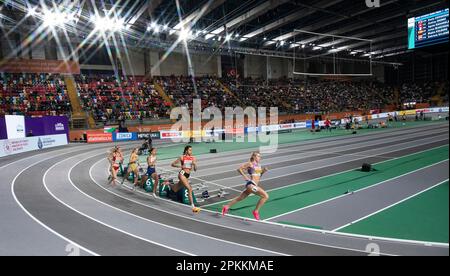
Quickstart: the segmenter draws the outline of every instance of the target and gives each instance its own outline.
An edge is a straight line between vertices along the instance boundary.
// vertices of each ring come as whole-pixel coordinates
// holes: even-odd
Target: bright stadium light
[[[103,17],[97,17],[95,20],[95,27],[96,29],[101,31],[105,31],[111,28],[112,28],[113,22],[109,18]]]
[[[77,14],[68,12],[66,17],[67,21],[75,21],[77,20],[76,15]]]
[[[232,34],[227,34],[225,38],[225,41],[230,41],[232,37]]]
[[[188,39],[189,37],[189,30],[187,29],[181,29],[179,32],[179,38],[180,40],[184,40],[184,41]]]
[[[119,19],[115,20],[111,20],[113,21],[112,30],[115,31],[122,31],[120,30],[124,29],[125,20],[123,19]]]
[[[66,15],[63,13],[47,11],[45,11],[44,14],[43,20],[45,28],[46,27],[54,27],[63,25],[65,23],[65,19]]]
[[[28,11],[26,16],[28,17],[32,17],[36,16],[37,13],[36,9],[37,11],[37,7],[30,7],[28,10]]]
[[[105,32],[106,31],[112,31],[114,32],[123,30],[125,27],[125,20],[123,19],[113,19],[106,17],[96,16],[98,17],[91,18],[91,20],[93,20],[95,25],[95,29],[101,31]]]

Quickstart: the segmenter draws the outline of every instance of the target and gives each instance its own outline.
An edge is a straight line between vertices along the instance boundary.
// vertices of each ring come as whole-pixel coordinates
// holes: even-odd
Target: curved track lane
[[[154,199],[141,192],[133,192],[123,187],[112,188],[106,185],[105,151],[108,146],[95,146],[73,146],[15,160],[1,161],[14,163],[0,168],[6,176],[4,186],[10,187],[17,201],[13,202],[10,198],[1,203],[9,212],[0,216],[11,221],[10,227],[1,226],[4,240],[20,227],[19,233],[27,236],[21,244],[29,246],[27,251],[20,245],[16,251],[12,250],[18,239],[12,239],[3,250],[5,255],[25,254],[38,255],[67,255],[66,246],[71,243],[81,247],[81,255],[222,255],[226,256],[237,255],[365,255],[366,246],[371,242],[368,238],[278,225],[273,223],[239,219],[230,216],[223,218],[214,212],[204,211],[195,217],[186,206],[159,199]],[[443,124],[419,128],[398,130],[370,135],[332,138],[282,145],[279,152],[267,158],[274,168],[272,176],[268,176],[264,183],[265,188],[273,189],[335,173],[356,168],[364,161],[375,163],[448,144],[448,125]],[[204,181],[240,189],[240,180],[229,172],[223,171],[217,174],[217,168],[231,168],[247,157],[251,149],[224,153],[219,156],[203,155],[198,157],[205,165],[197,182]],[[422,244],[382,239],[376,241],[385,255],[448,255],[448,246],[427,246]],[[160,167],[169,169],[168,162],[163,160]],[[8,170],[8,166],[21,168],[20,172]],[[315,151],[307,153],[310,147],[317,147]],[[17,203],[24,207],[18,212]]]

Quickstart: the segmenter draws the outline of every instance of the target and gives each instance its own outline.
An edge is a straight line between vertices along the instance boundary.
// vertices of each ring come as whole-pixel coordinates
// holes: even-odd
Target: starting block
[[[223,188],[222,188],[219,190],[218,197],[222,198],[231,193],[226,192]]]
[[[209,187],[203,182],[201,183],[192,185],[193,190],[197,190],[206,189]]]

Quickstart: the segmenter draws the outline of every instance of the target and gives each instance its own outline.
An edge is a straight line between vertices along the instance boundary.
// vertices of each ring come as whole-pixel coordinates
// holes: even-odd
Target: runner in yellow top
[[[128,179],[128,178],[132,171],[134,174],[134,181],[133,190],[135,190],[138,184],[139,175],[138,164],[138,158],[139,160],[138,151],[140,149],[136,148],[132,151],[130,158],[126,175],[125,176],[123,179],[121,184],[123,184],[126,179]]]
[[[249,162],[242,165],[237,171],[243,176],[246,181],[246,189],[242,192],[240,196],[236,198],[231,202],[223,207],[222,212],[222,216],[226,215],[231,207],[237,203],[245,199],[252,194],[259,195],[260,199],[257,204],[255,209],[252,213],[256,220],[260,220],[260,216],[259,212],[261,208],[264,204],[269,198],[269,196],[265,190],[261,187],[259,185],[262,175],[268,171],[268,168],[262,168],[260,164],[261,160],[261,154],[258,152],[254,152],[251,157]],[[248,175],[245,175],[247,171]]]

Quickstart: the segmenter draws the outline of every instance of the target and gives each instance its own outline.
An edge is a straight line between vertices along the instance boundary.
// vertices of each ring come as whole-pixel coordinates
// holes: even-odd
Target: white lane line
[[[224,159],[228,161],[236,160],[237,163],[241,159],[246,160],[248,156],[246,155],[252,150],[248,149],[239,150],[233,151],[233,153],[240,152],[242,151],[244,153],[237,155],[230,155],[232,156],[223,155],[220,157],[214,156],[214,157],[203,160],[207,162],[209,166],[210,165],[218,164],[223,163]],[[399,135],[394,136],[389,133],[383,133],[388,135],[383,135],[383,137],[380,137],[380,142],[376,144],[376,141],[370,141],[358,140],[358,146],[354,147],[346,148],[346,150],[349,150],[361,147],[361,142],[362,144],[375,145],[385,143],[388,141],[395,141],[400,139]],[[290,153],[293,146],[297,145],[302,148],[305,147],[304,151],[296,149],[295,151],[299,151],[300,153],[309,152],[316,152],[320,153],[324,151],[312,151],[306,148],[310,145],[306,144],[297,142],[292,142],[294,143],[289,143],[283,147],[281,145],[276,153]],[[404,138],[413,138],[417,136],[423,135],[423,133],[414,133],[406,132]],[[340,143],[337,145],[330,145],[330,147],[345,147],[349,145],[344,143]],[[167,160],[161,160],[162,166],[170,166],[170,162],[167,162]],[[323,141],[325,146],[331,143],[335,143],[335,141]],[[430,134],[442,132],[442,129],[436,129]],[[220,159],[220,161],[215,162],[211,162],[211,159]],[[357,141],[352,141],[353,144]],[[344,139],[342,142],[346,142]],[[204,174],[199,176],[205,176]],[[324,153],[329,153],[328,151]],[[275,159],[280,157],[276,157]]]
[[[300,173],[303,173],[333,166],[357,161],[362,159],[353,159],[342,162],[339,162],[322,166],[316,167],[310,169],[304,170],[299,170],[293,173],[284,174],[281,176],[277,176],[270,178],[266,178],[261,182],[275,179]],[[349,170],[344,171],[314,179],[309,180],[280,187],[268,190],[265,192],[270,192],[286,188],[293,186],[298,185],[311,181],[339,174],[351,171],[356,169],[359,167],[356,167]],[[386,153],[390,153],[399,151],[411,148],[414,148],[418,146],[429,144],[430,142],[420,143],[413,146],[397,149]],[[409,155],[405,155],[400,157],[388,160],[390,161],[398,159],[409,156]],[[217,203],[213,203],[201,206],[206,207],[220,203],[218,201]],[[447,140],[446,138],[441,140],[433,141],[433,143]],[[232,188],[241,186],[243,185],[236,185],[229,187]],[[375,155],[370,158],[376,158],[379,156]],[[382,163],[387,161],[383,161],[373,164],[377,164]],[[441,146],[437,148],[445,147],[446,146]],[[421,152],[415,153],[410,155],[413,155]],[[424,152],[429,150],[425,150]],[[226,200],[225,202],[230,200]],[[312,161],[315,162],[317,161]],[[255,195],[250,195],[253,196]]]
[[[7,167],[17,163],[28,159],[31,158],[39,157],[51,154],[57,154],[60,152],[65,151],[69,149],[74,149],[74,148],[63,146],[63,148],[52,151],[47,151],[31,156],[24,157],[12,162],[7,164],[0,167],[0,169],[3,169]],[[66,153],[73,152],[71,151],[67,151]]]
[[[18,204],[24,211],[26,213],[42,226],[53,233],[63,238],[67,241],[69,241],[72,243],[71,241],[66,238],[62,237],[62,236],[51,229],[32,216],[20,203],[14,193],[14,181],[11,189],[13,196]],[[3,168],[18,162],[27,158],[23,158],[23,159],[15,161],[16,162],[10,163],[2,167]],[[368,238],[363,236],[357,235],[353,235],[356,236],[362,237],[364,238]],[[21,172],[20,172],[19,176],[24,171],[29,168],[27,168]],[[310,229],[302,228],[304,229],[302,230],[312,230]],[[34,164],[30,166],[28,167],[30,167],[38,163],[40,163],[38,162]],[[84,249],[85,251],[89,252],[88,250]],[[281,225],[281,226],[286,227],[285,225]],[[373,134],[374,133],[370,133],[369,135]],[[48,153],[44,153],[42,155],[46,154]],[[40,162],[41,162],[45,160],[41,160]],[[293,227],[296,228],[300,228],[298,227]],[[49,159],[44,159],[46,160],[50,159],[48,158]],[[54,157],[56,156],[51,156]],[[277,237],[280,238],[282,237]]]
[[[330,160],[337,159],[341,157],[346,157],[344,156],[340,156],[336,157],[331,157],[300,164],[295,164],[287,166],[283,166],[283,167],[270,170],[269,173],[271,173],[288,168],[293,168],[298,167],[305,166],[305,164],[320,163],[326,160]],[[371,158],[375,157],[383,159],[386,153],[381,154],[367,157],[359,157],[354,159],[350,159],[350,161],[348,161],[333,163],[334,165],[346,163],[364,159],[367,158]],[[416,147],[422,145],[443,141],[448,140],[448,136],[443,135],[446,139],[427,141],[423,143],[417,143],[412,146],[403,148],[401,149],[406,149]],[[402,143],[387,147],[385,148],[394,148],[401,145],[406,144],[411,144],[421,140],[431,139],[428,136],[428,138],[419,139],[415,141],[405,142],[407,143]],[[240,174],[232,177],[221,178],[220,181],[233,179],[240,178]],[[297,171],[292,173],[282,173],[282,177],[291,175],[296,174],[304,171]],[[263,182],[269,180],[276,179],[281,176],[275,176],[277,177],[265,178]],[[370,149],[362,152],[376,151],[378,149]],[[387,153],[391,153],[399,150],[397,149],[394,151],[388,151]],[[232,186],[227,189],[232,189],[237,186]],[[311,170],[314,170],[323,167],[317,167]],[[326,167],[331,166],[328,165],[324,167]],[[437,136],[438,138],[442,136]],[[434,136],[432,139],[436,138]],[[310,171],[309,169],[305,171]],[[197,178],[201,180],[201,178]],[[202,180],[205,181],[207,180]],[[210,182],[213,183],[215,182]]]
[[[363,250],[355,249],[329,245],[316,243],[308,241],[273,235],[265,233],[255,231],[251,231],[234,227],[228,226],[194,218],[195,217],[188,217],[153,206],[135,200],[121,195],[105,188],[101,185],[90,175],[95,184],[104,190],[108,192],[133,203],[165,213],[179,217],[223,228],[247,233],[252,234],[256,234],[268,237],[302,243],[318,246],[329,248],[345,250],[349,251],[367,253]],[[158,197],[158,200],[161,200],[171,205],[174,205],[186,208],[186,205],[166,199]],[[240,217],[235,217],[241,220],[255,222],[253,223],[257,223],[274,224]],[[202,209],[202,212],[206,212],[212,214],[217,214],[217,212],[211,211],[206,209]],[[91,167],[90,171],[101,162],[104,160],[100,160],[95,163]],[[292,227],[300,230],[304,230],[309,231],[310,229],[306,228]],[[137,192],[151,198],[149,194],[138,191]],[[341,235],[347,237],[353,237],[350,233],[349,235]],[[278,226],[284,227],[284,225],[279,224]],[[322,231],[314,231],[318,232],[322,233]],[[387,254],[383,253],[383,255],[389,255]]]
[[[371,158],[375,156],[362,155],[344,154],[339,154],[331,152],[314,151],[316,152],[314,153],[322,153],[332,155],[334,155],[334,157],[330,157],[322,159],[319,160],[325,160],[337,157],[350,156],[360,157],[365,158]],[[267,166],[271,167],[270,166],[270,165],[282,163],[288,161],[299,159],[298,156],[297,158],[287,159],[278,162],[272,163],[267,163]],[[306,162],[289,166],[284,166],[276,169],[281,169],[293,166],[299,165],[304,165],[308,164],[312,162],[318,162],[318,160],[313,161],[307,162]],[[390,156],[376,155],[377,158],[386,159],[386,161],[389,160],[396,160]],[[198,179],[203,182],[208,182],[207,180],[203,180],[201,177],[209,176],[215,174],[203,174],[205,175],[200,175],[200,177],[192,178],[194,179]],[[230,187],[225,189],[229,189],[234,190],[233,188],[241,186],[242,185],[237,185],[235,186],[226,186],[224,187]],[[230,179],[239,177],[239,175],[234,176],[226,178],[221,178],[220,180]],[[209,181],[209,183],[219,186],[222,186],[222,188],[225,188],[221,185],[212,181]],[[208,192],[213,193],[219,191],[219,189],[214,189],[216,190],[211,190]],[[315,157],[316,155],[314,154],[310,156],[309,155],[307,156],[306,157]],[[234,170],[231,170],[227,171],[221,171],[223,172],[227,172],[236,171]],[[267,178],[269,179],[264,179],[266,180],[270,180],[275,178]],[[199,196],[199,193],[195,194]],[[403,144],[404,143],[400,143],[399,145]],[[374,150],[375,149],[371,149],[370,151]],[[305,156],[304,155],[302,159],[305,157]],[[354,148],[357,149],[357,147]],[[282,175],[285,176],[285,174]],[[435,138],[437,137],[432,137]],[[271,172],[273,171],[272,169]]]
[[[223,185],[210,181],[206,180],[196,177],[191,176],[190,179],[200,180],[201,182],[215,185],[216,186],[229,190],[232,190],[241,193],[242,191]],[[171,170],[167,169],[159,168],[159,170],[162,170],[166,172],[175,173],[173,174],[177,173],[178,175],[178,170]]]
[[[309,139],[301,141],[295,142],[291,142],[283,143],[279,145],[279,151],[289,151],[289,149],[296,145],[302,146],[306,147],[312,144],[317,144],[321,142],[328,144],[329,143],[336,143],[345,142],[345,140],[351,136],[347,135],[340,135],[338,136],[325,137],[317,139]],[[361,134],[357,137],[366,138],[366,136],[378,137],[383,140],[387,135],[388,139],[398,138],[402,135],[416,135],[421,133],[413,133],[418,130],[425,127],[420,126],[412,126],[401,129],[394,129],[393,133],[384,130],[379,132],[372,132]],[[250,152],[259,146],[252,147],[243,149],[227,151],[222,153],[222,157],[212,156],[206,160],[221,158],[235,157],[234,154],[242,152],[239,156],[245,157],[246,152]],[[160,162],[165,165],[170,165],[170,162],[166,163],[169,159],[165,159]],[[208,160],[208,164],[217,164],[222,163],[222,161],[214,162],[209,162]],[[205,154],[201,154],[198,156],[210,157],[207,153]],[[434,129],[433,127],[432,131],[441,131],[444,129]],[[351,142],[357,142],[361,139],[351,140]],[[427,130],[429,125],[426,125]],[[333,138],[338,138],[330,141]],[[341,143],[340,146],[344,146]],[[360,141],[364,141],[363,139]]]
[[[48,172],[61,163],[79,156],[83,154],[78,154],[80,155],[73,156],[69,158],[62,160],[56,163],[46,170],[43,176],[42,180],[45,188],[50,195],[56,200],[68,208],[77,213],[95,222],[119,232],[132,237],[152,244],[172,250],[177,252],[191,256],[195,256],[194,254],[167,246],[154,241],[149,240],[135,235],[98,220],[84,213],[77,210],[71,206],[67,204],[52,193],[47,186],[46,179]],[[74,165],[74,166],[70,168],[67,174],[68,179],[72,186],[73,186],[80,192],[89,198],[94,199],[87,195],[75,187],[70,177],[71,172],[74,167],[84,161],[92,157],[81,160]]]
[[[19,172],[14,179],[11,186],[11,192],[13,197],[16,202],[27,215],[40,225],[52,233],[70,244],[72,244],[86,252],[94,256],[98,256],[100,255],[78,244],[57,232],[39,220],[28,211],[20,202],[16,196],[16,195],[14,191],[15,183],[17,179],[23,172],[36,165],[44,161],[67,154],[69,152],[65,152],[65,153],[54,155],[48,158],[42,159],[28,166]]]
[[[164,224],[142,217],[126,211],[113,206],[99,200],[87,194],[79,189],[73,182],[70,177],[72,169],[82,162],[95,156],[94,155],[79,162],[72,167],[71,168],[68,174],[70,182],[74,188],[84,195],[93,200],[99,203],[131,216],[135,217],[142,220],[153,223],[157,225],[178,231],[197,236],[233,245],[237,246],[244,247],[255,250],[280,255],[287,255],[282,253],[254,247],[240,244],[225,240],[197,233],[179,228]],[[89,171],[90,178],[99,186],[102,186],[96,182],[92,175],[92,171],[93,165]],[[104,160],[99,160],[102,161]]]
[[[417,196],[437,187],[449,181],[449,179],[445,179],[447,180],[441,182],[415,194],[408,197],[395,203],[385,207],[370,214],[353,221],[349,223],[331,230],[332,232],[336,232],[349,226],[357,223],[368,218],[384,211],[395,206],[400,204]],[[445,160],[448,161],[448,160],[449,159]]]
[[[372,188],[376,187],[385,183],[391,181],[398,179],[425,169],[444,163],[448,161],[448,159],[442,161],[420,168],[403,174],[374,184],[358,190],[354,191],[354,193],[359,193]],[[338,199],[346,197],[348,195],[339,195],[341,196],[334,197],[330,199],[314,204],[301,208],[288,212],[266,219],[264,220],[271,220],[287,215],[297,212],[298,212],[314,207],[325,204]]]
[[[320,230],[290,225],[281,224],[267,221],[259,222],[260,223],[274,225],[278,227],[295,229],[310,232],[312,232],[329,235],[333,235],[346,238],[353,238],[369,240],[375,240],[387,242],[404,243],[409,244],[441,247],[448,248],[448,244],[436,243],[425,243],[422,241],[406,240],[394,239],[382,237],[369,236],[335,232],[324,230]],[[359,252],[364,252],[364,251],[355,249],[331,246],[294,239],[256,232],[256,234],[276,238],[309,244],[322,246]],[[109,190],[103,187],[94,181],[98,185],[103,189],[108,192],[132,202],[141,205],[170,214],[186,218],[177,214],[142,203],[123,196]],[[255,232],[248,231],[241,229],[218,224],[203,221],[193,218],[188,218],[188,219],[221,227],[251,233],[255,233]],[[392,159],[399,159],[408,156],[414,155],[431,150],[433,149],[428,149]],[[237,216],[227,215],[228,217],[232,217],[240,220],[251,221],[258,223],[257,221]],[[170,204],[184,206],[183,204],[165,200]],[[203,210],[212,214],[217,214],[217,212],[206,210],[208,209],[203,209]],[[93,167],[97,165],[104,160],[100,160],[94,164]],[[417,147],[417,145],[403,149],[402,150],[410,148]],[[281,189],[285,187],[275,188],[274,190]],[[446,147],[446,145],[434,148]],[[297,183],[288,186],[299,185]],[[144,194],[146,195],[150,198],[149,194]],[[106,172],[105,177],[108,176]],[[398,150],[393,151],[391,152],[399,151]],[[354,170],[354,168],[348,171]],[[344,172],[339,172],[339,174]],[[328,177],[328,175],[323,177]],[[386,161],[382,161],[381,163]],[[307,182],[312,180],[308,180]]]
[[[283,253],[269,250],[255,247],[241,244],[230,241],[217,238],[197,233],[183,229],[168,225],[157,222],[137,215],[118,208],[108,204],[102,201],[98,200],[82,191],[77,187],[74,184],[70,178],[70,174],[72,169],[82,162],[96,156],[91,156],[74,165],[70,170],[68,174],[71,183],[79,192],[95,201],[96,201],[104,205],[126,214],[157,225],[178,231],[197,236],[233,245],[235,246],[248,248],[254,250],[261,251],[277,255],[288,256],[288,255]],[[126,200],[138,203],[137,201],[133,201],[128,198],[122,196],[112,192],[106,189],[95,180],[92,175],[92,170],[94,166],[98,163],[104,160],[100,160],[91,166],[89,173],[91,179],[96,185],[109,192]],[[152,207],[150,208],[161,211],[159,208]],[[139,204],[146,207],[150,207],[150,206],[143,204]],[[184,216],[176,215],[180,217],[188,218]],[[139,191],[136,191],[143,194],[148,195]],[[189,207],[184,205],[180,205],[184,207]],[[174,214],[173,212],[169,214]]]
[[[371,158],[375,156],[368,155],[346,154],[340,154],[331,152],[319,151],[313,151],[313,153],[319,153],[328,154],[334,157],[329,157],[318,160],[307,162],[302,163],[289,166],[284,166],[270,171],[282,169],[290,167],[295,166],[305,165],[313,162],[317,162],[323,160],[331,159],[337,157],[343,157],[347,156],[354,157],[362,157],[356,160],[363,158]],[[240,186],[228,186],[222,185],[212,181],[205,180],[199,177],[192,177],[192,179],[197,179],[201,181],[206,183],[210,183],[229,190],[238,191],[234,188]],[[278,162],[272,163],[265,164],[270,167],[272,165],[286,162],[299,159],[298,156],[297,158],[287,159]],[[376,157],[381,159],[392,160],[392,157],[381,155],[376,155]],[[230,179],[239,177],[239,175],[234,176],[226,178],[219,179],[221,180]],[[208,192],[213,193],[219,191],[218,188],[214,190],[211,190]],[[314,154],[306,157],[312,157],[319,156]],[[265,181],[269,180],[274,179],[274,177],[265,179]],[[224,172],[230,172],[236,170],[229,170],[227,171],[221,171]],[[208,175],[201,175],[201,177],[212,175],[210,174]],[[288,174],[284,174],[283,176],[290,175]],[[195,194],[200,196],[200,193]],[[371,149],[370,151],[375,149]],[[411,142],[406,142],[409,143]]]

